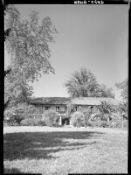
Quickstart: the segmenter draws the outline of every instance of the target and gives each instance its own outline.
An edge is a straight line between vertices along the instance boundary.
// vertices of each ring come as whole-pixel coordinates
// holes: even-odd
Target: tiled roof
[[[115,99],[111,98],[103,97],[80,97],[78,98],[74,98],[71,100],[73,104],[82,105],[100,105],[102,101],[105,101],[111,103],[109,104],[114,104],[115,105],[119,104],[119,101]]]
[[[119,104],[119,101],[115,99],[111,98],[101,97],[85,97],[71,98],[73,99],[66,97],[45,97],[41,98],[33,98],[28,101],[32,104],[46,104],[51,105],[55,104],[53,105],[57,104],[55,105],[65,104],[72,103],[78,105],[100,105],[102,101],[105,101],[115,105]]]
[[[62,97],[44,97],[42,98],[33,98],[29,100],[30,103],[35,104],[59,104],[57,105],[62,104],[68,104],[66,103],[70,102],[70,98]]]

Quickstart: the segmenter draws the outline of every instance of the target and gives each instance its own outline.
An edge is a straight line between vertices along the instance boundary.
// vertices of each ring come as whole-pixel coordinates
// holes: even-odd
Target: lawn
[[[127,160],[128,156],[127,147],[127,131],[115,132],[104,132],[105,129],[100,130],[90,129],[79,130],[75,129],[53,129],[48,131],[37,128],[36,131],[34,126],[34,133],[32,127],[25,130],[17,127],[16,131],[10,128],[10,131],[4,133],[4,165],[5,173],[40,173],[44,175],[66,175],[69,173],[127,173]]]

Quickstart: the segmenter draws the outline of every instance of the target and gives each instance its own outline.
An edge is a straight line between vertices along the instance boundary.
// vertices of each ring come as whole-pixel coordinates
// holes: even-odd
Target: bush
[[[25,119],[21,121],[20,125],[23,126],[45,126],[45,122],[41,119]]]
[[[81,112],[77,112],[79,111],[75,112],[71,115],[70,124],[76,127],[86,126],[85,125],[85,118],[83,113]]]
[[[5,121],[9,121],[9,119],[15,114],[10,110],[5,110],[4,113],[4,119]]]
[[[10,107],[7,108],[4,112],[4,119],[8,124],[9,125],[13,126],[13,125],[17,126],[15,125],[20,125],[20,122],[25,118],[25,114],[24,114],[26,110],[27,106],[27,104],[23,103],[19,104],[18,104],[14,106]]]
[[[121,128],[122,126],[121,120],[114,120],[110,121],[110,124],[109,124],[111,128]]]
[[[122,123],[121,119],[116,119],[118,120],[111,120],[110,123],[110,127],[113,128],[122,128]],[[128,128],[128,120],[123,120],[123,128]]]
[[[20,122],[24,119],[24,115],[20,114],[15,114],[13,110],[6,110],[4,113],[4,122],[8,124],[6,125],[13,126],[20,125]]]
[[[48,110],[50,111],[45,111],[43,115],[42,114],[42,118],[46,125],[51,127],[54,126],[58,126],[59,122],[59,114],[56,112],[52,110]]]
[[[20,125],[20,122],[24,119],[24,115],[22,114],[17,114],[13,115],[10,119],[10,120],[19,125]]]

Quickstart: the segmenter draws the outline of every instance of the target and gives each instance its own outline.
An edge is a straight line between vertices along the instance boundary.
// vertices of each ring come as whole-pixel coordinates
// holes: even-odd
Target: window
[[[76,112],[77,110],[77,105],[75,108]]]
[[[45,106],[45,110],[49,110],[50,107],[49,106]]]
[[[56,110],[57,112],[60,111],[60,107],[58,106],[56,106]]]
[[[62,105],[60,106],[56,106],[56,111],[59,112],[63,113],[66,112],[66,107]]]

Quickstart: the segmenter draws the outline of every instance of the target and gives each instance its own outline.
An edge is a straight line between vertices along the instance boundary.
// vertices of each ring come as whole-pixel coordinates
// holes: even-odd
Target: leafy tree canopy
[[[127,79],[119,83],[117,83],[115,84],[118,89],[121,89],[121,95],[124,101],[127,102],[128,100],[128,80]]]
[[[31,94],[31,88],[28,83],[38,79],[43,73],[47,73],[51,72],[54,73],[54,69],[51,65],[49,60],[50,56],[51,56],[49,47],[49,43],[54,41],[54,35],[57,32],[51,21],[50,17],[46,17],[39,21],[38,12],[33,11],[30,15],[29,19],[21,20],[19,11],[14,7],[14,6],[10,5],[6,8],[4,17],[5,19],[5,23],[4,27],[5,33],[5,47],[11,56],[11,64],[7,70],[5,70],[5,101],[10,98],[13,99],[18,97],[18,99],[26,98],[27,96]]]
[[[123,100],[121,104],[119,106],[119,110],[121,114],[125,114],[122,116],[127,119],[128,119],[128,80],[127,79],[119,83],[116,83],[116,87],[119,89],[121,89],[121,96]]]
[[[113,93],[111,88],[107,88],[106,86],[102,84],[103,85],[98,84],[97,80],[94,74],[90,71],[85,68],[81,68],[81,70],[79,72],[77,71],[73,73],[71,78],[65,85],[71,97],[114,97]]]

